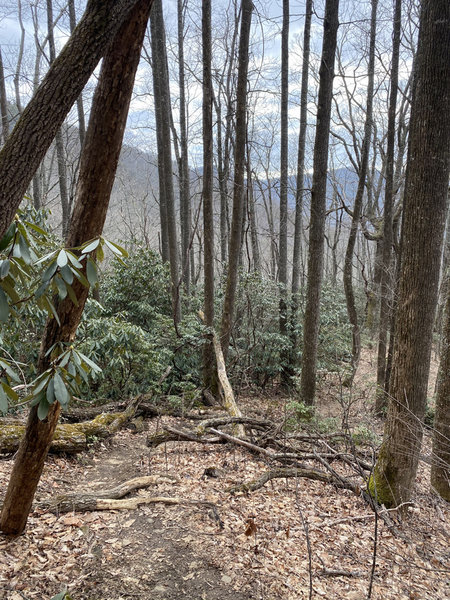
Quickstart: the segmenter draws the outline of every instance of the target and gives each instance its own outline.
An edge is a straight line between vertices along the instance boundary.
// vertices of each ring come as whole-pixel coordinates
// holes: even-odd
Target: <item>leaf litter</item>
[[[25,534],[13,539],[0,536],[0,600],[45,600],[67,588],[74,600],[119,600],[129,598],[172,600],[188,598],[195,600],[301,600],[310,598],[310,557],[313,598],[364,600],[367,596],[374,555],[374,515],[364,501],[350,492],[310,479],[274,479],[255,492],[229,494],[227,488],[255,479],[268,469],[267,461],[243,449],[226,445],[205,445],[186,442],[170,442],[150,450],[145,444],[147,432],[136,434],[126,430],[75,458],[49,457],[37,492],[38,499],[77,490],[92,491],[103,486],[107,488],[134,477],[163,473],[177,476],[177,483],[161,480],[150,493],[215,504],[221,523],[206,505],[180,504],[175,506],[143,505],[132,511],[104,511],[56,515],[36,509],[31,513]],[[412,506],[406,516],[393,516],[402,535],[395,537],[380,519],[378,524],[377,551],[372,596],[374,600],[444,600],[450,597],[449,506],[428,491],[429,465],[421,461]],[[244,414],[283,415],[283,400],[247,398],[239,401]],[[0,460],[0,483],[5,490],[13,460]],[[165,417],[162,422],[183,428],[183,420]],[[354,406],[356,415],[368,415],[368,406]],[[424,454],[431,441],[425,437]],[[309,558],[306,531],[312,550]],[[149,421],[150,433],[157,426]],[[146,489],[136,493],[145,496]]]

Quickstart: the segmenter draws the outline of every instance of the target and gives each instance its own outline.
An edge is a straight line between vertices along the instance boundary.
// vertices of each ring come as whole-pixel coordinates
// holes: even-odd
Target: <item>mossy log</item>
[[[92,420],[79,423],[74,423],[58,424],[54,436],[50,449],[51,452],[57,452],[76,453],[85,449],[89,440],[93,438],[101,439],[110,436],[121,428],[134,414],[135,409],[134,405],[130,405],[125,411],[118,413],[103,413],[97,416]],[[5,454],[16,452],[25,430],[25,424],[10,424],[6,425],[0,424],[0,454]]]

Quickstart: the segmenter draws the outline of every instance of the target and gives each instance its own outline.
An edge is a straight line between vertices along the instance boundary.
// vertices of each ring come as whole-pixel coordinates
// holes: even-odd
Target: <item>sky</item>
[[[251,78],[250,87],[253,91],[252,108],[255,115],[255,135],[265,139],[270,128],[276,128],[279,117],[279,94],[281,22],[281,0],[273,2],[255,0],[253,19],[250,73],[262,72],[258,77]],[[364,105],[364,93],[366,80],[364,53],[367,43],[367,32],[370,1],[360,2],[354,0],[341,0],[340,10],[343,74],[350,86],[354,86],[354,99]],[[186,18],[185,48],[188,68],[187,72],[189,109],[189,120],[191,127],[191,161],[199,163],[201,156],[201,67],[200,26],[201,22],[200,1],[190,2]],[[137,74],[134,98],[131,105],[126,141],[146,150],[155,151],[153,103],[151,92],[151,70],[143,60]],[[299,105],[304,13],[304,2],[291,2],[290,39],[290,102],[289,106],[291,145],[295,148],[299,124]],[[21,30],[18,21],[16,0],[0,3],[0,41],[5,69],[8,94],[14,96],[13,76],[17,60]],[[380,62],[378,66],[379,78],[378,95],[380,118],[385,107],[391,28],[389,0],[380,0],[378,37]],[[23,1],[23,23],[26,31],[25,48],[20,86],[22,100],[25,105],[31,95],[35,48],[34,29],[28,2]],[[176,80],[176,0],[163,0],[168,38],[170,68],[173,78],[171,85],[173,118],[178,123],[178,88]],[[215,0],[213,10],[214,67],[221,69],[224,59],[223,39],[227,14],[233,16],[225,1]],[[312,32],[312,72],[318,72],[321,47],[324,0],[317,0],[314,5]],[[62,17],[56,28],[56,42],[59,49],[67,40],[69,35],[67,17]],[[309,116],[312,126],[314,122],[317,77],[310,77]],[[344,115],[348,112],[341,78],[335,77],[336,98]],[[45,3],[40,0],[38,16],[40,39],[46,35]],[[90,97],[95,84],[95,77],[89,82],[85,97]],[[407,60],[403,66],[405,78],[412,65]],[[54,0],[54,15],[59,15],[58,0]],[[80,18],[84,2],[79,0],[77,7]],[[343,126],[335,122],[335,127],[345,133]],[[75,120],[74,111],[68,120]],[[358,112],[356,108],[354,116],[358,121]],[[312,142],[313,126],[309,134]]]

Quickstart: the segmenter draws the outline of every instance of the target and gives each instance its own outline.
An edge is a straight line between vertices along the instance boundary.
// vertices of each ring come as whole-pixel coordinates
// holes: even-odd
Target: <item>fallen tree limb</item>
[[[166,426],[161,430],[147,436],[146,446],[151,447],[156,447],[164,443],[172,441],[186,441],[195,442],[203,444],[212,443],[220,443],[221,439],[218,437],[202,437],[197,435],[196,431],[179,430],[172,427]]]
[[[342,477],[338,480],[330,473],[325,472],[312,468],[299,468],[282,468],[272,469],[262,474],[258,479],[232,487],[227,490],[229,493],[244,492],[250,492],[255,491],[261,488],[269,481],[279,478],[306,478],[332,484],[343,489],[348,489],[357,495],[360,495],[361,491],[360,487],[356,484]]]
[[[101,510],[97,507],[100,500],[106,500],[110,501],[122,499],[130,493],[137,490],[146,488],[152,485],[156,485],[164,481],[177,482],[178,478],[168,475],[161,474],[134,478],[112,488],[91,492],[74,492],[39,502],[38,507],[42,509],[57,513],[64,513],[74,511],[78,511]]]

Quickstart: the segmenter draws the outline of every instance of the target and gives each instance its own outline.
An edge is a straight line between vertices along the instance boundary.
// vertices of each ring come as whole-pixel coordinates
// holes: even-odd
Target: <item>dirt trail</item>
[[[104,528],[94,534],[87,533],[91,554],[95,557],[93,567],[84,579],[82,592],[74,593],[74,600],[110,600],[135,597],[143,599],[166,600],[190,599],[195,600],[250,600],[251,596],[242,594],[231,588],[229,578],[216,566],[208,564],[207,557],[199,555],[193,543],[193,537],[185,528],[189,525],[190,509],[184,506],[168,509],[162,506],[144,506],[134,511],[117,513],[114,527]],[[145,435],[127,436],[110,441],[109,447],[95,457],[95,465],[87,474],[85,482],[80,482],[80,488],[92,491],[101,487],[110,488],[121,482],[144,474],[148,469],[148,459],[149,451],[145,444]],[[185,527],[180,526],[180,514]],[[178,518],[172,518],[174,511]]]

